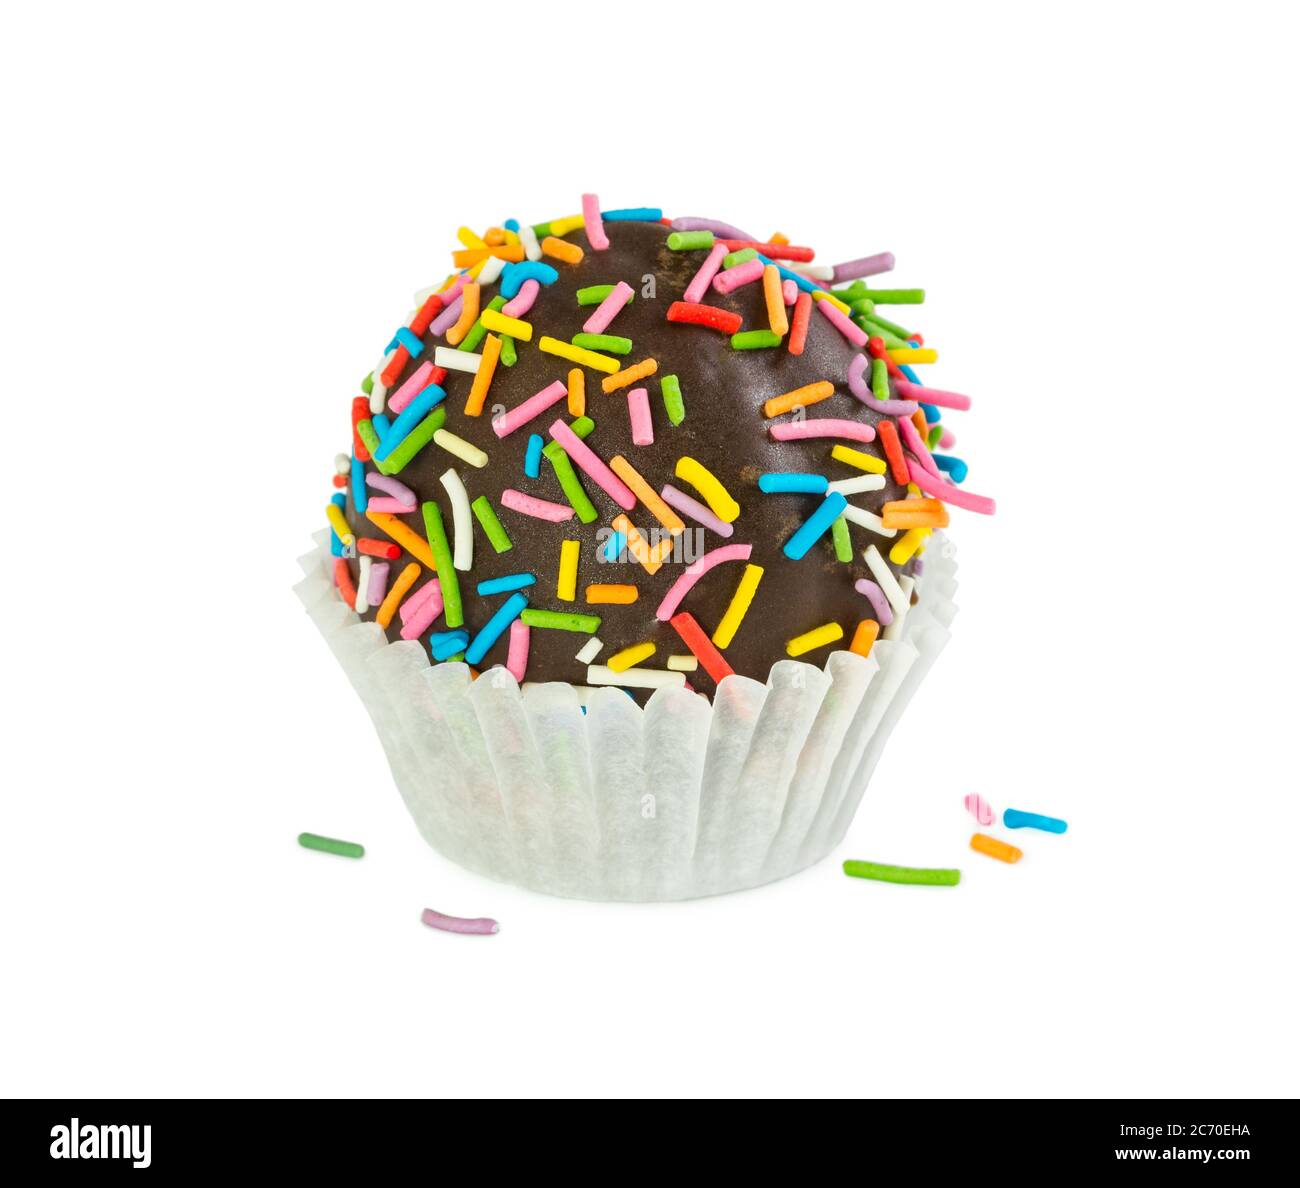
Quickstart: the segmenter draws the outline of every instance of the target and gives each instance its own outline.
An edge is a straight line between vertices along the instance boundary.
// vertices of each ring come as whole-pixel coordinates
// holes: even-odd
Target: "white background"
[[[4,9],[2,317],[5,385],[4,792],[0,832],[0,1090],[6,1094],[959,1095],[1295,1094],[1297,868],[1294,501],[1297,285],[1293,38],[1279,5],[685,5],[649,5],[63,5]],[[974,411],[953,416],[974,489],[998,497],[996,518],[954,515],[962,586],[954,639],[896,733],[841,852],[785,884],[708,902],[634,907],[553,901],[464,874],[425,847],[405,813],[360,706],[289,589],[320,512],[349,397],[416,289],[444,276],[455,226],[568,214],[590,188],[609,206],[655,204],[813,243],[826,261],[892,249],[898,283],[927,286],[923,330],[944,355],[933,382],[974,395]],[[1028,856],[1012,869],[966,851],[965,793],[1069,818],[1068,836],[1019,835]],[[845,879],[843,857],[964,868],[958,891],[897,888]],[[451,938],[420,926],[421,907],[500,919],[496,938]],[[300,829],[363,840],[368,857],[355,864],[299,850]]]

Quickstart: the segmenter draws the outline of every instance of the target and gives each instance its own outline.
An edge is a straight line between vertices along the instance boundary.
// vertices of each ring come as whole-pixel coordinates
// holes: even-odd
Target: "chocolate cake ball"
[[[479,236],[462,229],[451,278],[421,300],[353,401],[353,447],[341,460],[329,514],[339,594],[392,639],[420,639],[435,661],[464,660],[477,670],[507,665],[519,681],[623,685],[642,700],[654,686],[686,683],[707,696],[732,671],[764,682],[773,663],[794,655],[820,665],[831,648],[868,653],[878,633],[907,612],[929,533],[947,524],[949,505],[989,513],[992,502],[963,490],[966,464],[949,454],[940,409],[968,407],[967,398],[921,386],[911,367],[935,357],[919,336],[892,320],[924,296],[919,290],[872,288],[862,279],[893,266],[888,253],[828,269],[815,263],[813,252],[775,236],[761,242],[710,219],[664,219],[658,209],[602,212],[586,195],[583,214],[529,227],[509,220]]]

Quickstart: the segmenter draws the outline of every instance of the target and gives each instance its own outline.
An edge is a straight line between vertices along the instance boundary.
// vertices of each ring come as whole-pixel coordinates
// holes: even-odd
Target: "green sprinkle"
[[[710,231],[674,231],[667,237],[667,245],[670,250],[681,251],[707,249],[712,247],[714,242],[714,234]]]
[[[580,521],[585,524],[594,522],[598,517],[598,513],[586,493],[567,453],[561,448],[554,453],[546,455],[554,470],[566,499],[573,508]]]
[[[615,335],[580,333],[573,336],[572,344],[580,348],[597,351],[602,351],[618,355],[625,355],[631,352],[633,345],[632,339]]]
[[[893,883],[936,886],[956,886],[960,883],[961,871],[954,869],[935,869],[902,867],[855,860],[846,860],[843,864],[844,873],[849,876]]]
[[[513,367],[517,360],[517,356],[515,340],[512,336],[501,334],[501,343],[500,360],[502,364],[508,367]]]
[[[864,298],[848,302],[851,313],[864,316],[869,316],[873,314],[875,310],[875,302]]]
[[[459,662],[465,660],[465,654],[463,651],[454,654],[448,657],[443,661],[441,663]]]
[[[458,350],[472,352],[477,350],[488,332],[479,318],[471,328],[457,348]],[[502,309],[506,303],[506,299],[499,295],[493,297],[486,308],[490,310],[498,311]]]
[[[569,423],[569,428],[580,440],[586,438],[595,428],[594,420],[584,415],[575,419]],[[543,447],[543,454],[549,459],[553,459],[560,454],[564,453],[563,448],[559,442],[552,440]]]
[[[781,336],[768,329],[745,331],[734,334],[731,338],[731,345],[734,350],[749,350],[776,347],[781,344]]]
[[[357,435],[371,455],[373,460],[380,447],[378,436],[370,419],[366,418],[357,423]],[[391,473],[388,462],[373,462],[381,473],[385,475]]]
[[[757,258],[758,252],[752,248],[746,248],[735,252],[732,252],[723,257],[722,263],[724,268],[731,268],[744,263],[750,260]]]
[[[382,473],[389,474],[398,474],[432,439],[434,435],[445,423],[447,417],[446,408],[440,405],[432,410],[429,415],[416,426],[391,453],[384,463],[377,463]]]
[[[840,515],[832,522],[831,529],[832,540],[837,560],[844,563],[851,563],[854,559],[854,555],[847,522],[844,516]]]
[[[662,398],[665,409],[671,424],[675,426],[680,424],[685,418],[686,414],[678,376],[674,374],[662,377],[660,382]]]
[[[464,625],[464,619],[459,585],[439,506],[435,502],[427,501],[422,504],[422,511],[427,537],[434,560],[444,605],[444,615],[446,626],[452,629]]]
[[[932,426],[927,435],[927,444],[930,449],[936,448],[940,443],[943,433],[943,428],[939,425]]]
[[[871,336],[880,337],[885,343],[887,347],[896,348],[905,347],[909,345],[905,340],[900,338],[877,318],[871,316],[855,317],[855,322]]]
[[[871,369],[871,384],[873,396],[879,400],[885,401],[890,399],[890,393],[888,379],[888,367],[884,359],[873,357]]]
[[[616,286],[612,284],[601,284],[577,289],[577,301],[580,306],[600,305]],[[634,293],[630,293],[624,305],[630,305],[634,298]]]
[[[520,620],[530,627],[546,628],[591,634],[599,628],[601,621],[601,616],[562,612],[558,612],[529,608],[521,612]]]
[[[867,293],[867,286],[865,281],[858,279],[846,287],[831,290],[832,295],[850,305],[853,301],[863,299]]]
[[[374,385],[373,372],[367,374],[361,383],[361,391],[368,396],[372,394]]]
[[[351,858],[361,858],[364,854],[364,847],[360,844],[326,837],[307,832],[303,832],[298,835],[298,843],[305,848]]]
[[[884,318],[877,313],[870,313],[866,315],[866,320],[875,325],[894,334],[898,335],[901,339],[906,340],[911,338],[911,332],[896,323]]]
[[[865,287],[859,296],[871,299],[878,304],[923,304],[926,292],[922,289],[887,289],[873,290]]]
[[[471,504],[471,508],[497,554],[509,551],[512,547],[512,541],[500,521],[486,495],[480,495]]]

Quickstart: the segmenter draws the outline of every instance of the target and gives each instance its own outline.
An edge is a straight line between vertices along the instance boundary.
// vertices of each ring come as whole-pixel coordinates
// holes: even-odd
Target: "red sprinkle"
[[[346,558],[340,557],[335,560],[334,573],[336,585],[344,601],[350,608],[355,609],[356,599],[356,590]]]
[[[743,323],[741,315],[711,305],[675,301],[668,307],[667,320],[671,322],[694,324],[717,330],[729,336],[739,331]]]
[[[426,300],[412,320],[409,327],[412,333],[421,337],[425,334],[435,317],[441,312],[443,305],[441,297],[437,294],[432,294]]]
[[[912,480],[902,449],[898,431],[892,420],[883,417],[876,425],[877,435],[881,443],[894,480],[904,486]]]
[[[353,454],[360,462],[367,462],[371,460],[371,456],[362,441],[357,431],[357,427],[361,421],[370,418],[369,399],[363,395],[354,398],[352,402]]]
[[[898,366],[890,357],[884,340],[877,336],[870,337],[867,345],[869,354],[875,358],[880,358],[885,362],[890,376],[897,378],[905,378]]]
[[[333,485],[337,488],[344,488],[348,486],[351,478],[347,475],[335,474],[333,477]]]
[[[697,658],[701,665],[717,685],[725,676],[733,675],[734,671],[708,637],[694,617],[688,612],[679,612],[670,619],[671,624],[688,648]]]
[[[796,356],[802,354],[805,346],[813,301],[811,294],[801,291],[795,305],[787,348],[789,353]]]
[[[398,346],[394,351],[392,358],[381,373],[380,380],[387,387],[393,385],[410,358],[409,350],[404,346]]]
[[[773,260],[781,259],[804,262],[811,262],[814,257],[814,249],[802,246],[728,239],[720,240],[731,253],[747,249],[753,249]]]
[[[369,538],[359,538],[356,543],[357,548],[360,553],[389,560],[397,560],[401,554],[401,550],[399,546],[392,542]]]

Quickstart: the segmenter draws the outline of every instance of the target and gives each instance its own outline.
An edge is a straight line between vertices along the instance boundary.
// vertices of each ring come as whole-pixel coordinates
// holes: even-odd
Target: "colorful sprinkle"
[[[491,617],[474,638],[465,651],[466,663],[476,665],[480,663],[488,651],[505,632],[512,622],[518,618],[528,605],[528,598],[523,593],[514,593]]]
[[[499,930],[498,921],[488,918],[462,918],[443,914],[427,907],[421,914],[421,920],[425,925],[442,931],[461,934],[482,935],[496,934]]]
[[[839,640],[843,637],[843,631],[839,623],[831,622],[797,636],[788,641],[786,647],[787,654],[792,657],[796,657]]]
[[[608,659],[607,665],[610,670],[616,673],[621,673],[654,655],[657,647],[653,641],[646,641],[620,650]]]
[[[552,354],[583,366],[609,373],[617,372],[620,366],[617,359],[602,355],[544,335],[539,340],[538,347],[542,352]]]
[[[729,676],[734,675],[734,671],[707,636],[695,618],[689,612],[677,612],[669,621],[684,643],[716,684]],[[669,666],[671,670],[682,671],[681,667],[673,664],[670,659]]]
[[[952,887],[960,884],[961,871],[956,869],[903,867],[858,860],[846,860],[843,864],[844,873],[852,877],[898,884]]]
[[[551,629],[590,634],[599,629],[601,621],[600,616],[566,612],[557,612],[530,608],[522,613],[522,619],[528,626],[544,629]]]
[[[674,473],[677,478],[688,483],[699,492],[715,516],[725,523],[733,523],[740,515],[741,507],[716,477],[698,461],[688,456],[682,456],[676,464]]]
[[[838,492],[828,492],[822,503],[789,539],[783,547],[783,551],[789,559],[798,560],[804,557],[815,542],[830,529],[831,525],[846,509],[847,501],[843,495]]]
[[[630,605],[636,602],[640,593],[636,586],[627,584],[593,584],[587,586],[585,592],[585,599],[590,604]]]
[[[364,856],[364,847],[360,844],[327,837],[306,832],[298,834],[298,843],[301,847],[345,857],[358,859]]]
[[[532,496],[508,487],[501,493],[500,502],[505,507],[536,519],[557,523],[566,521],[572,518],[574,514],[573,508]]]
[[[996,819],[993,809],[985,799],[977,794],[971,793],[964,798],[964,807],[977,821],[981,825],[986,827],[992,825]]]
[[[1003,813],[1003,825],[1010,829],[1029,828],[1056,834],[1064,834],[1068,828],[1067,822],[1062,819],[1007,808]]]
[[[1017,863],[1023,856],[1023,851],[1008,843],[981,833],[976,833],[971,837],[970,848],[975,851],[1009,864]]]
[[[753,546],[746,544],[730,544],[715,548],[707,552],[691,564],[671,587],[656,611],[656,617],[663,622],[668,622],[678,609],[682,600],[705,575],[720,564],[732,561],[749,561]]]

